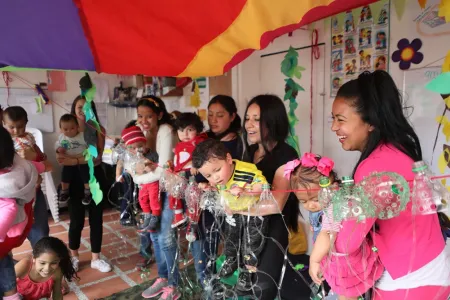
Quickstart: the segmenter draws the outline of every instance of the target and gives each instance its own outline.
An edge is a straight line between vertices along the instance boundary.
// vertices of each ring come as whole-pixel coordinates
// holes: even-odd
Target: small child
[[[193,167],[198,169],[201,174],[206,178],[213,187],[225,186],[227,191],[224,196],[225,204],[233,211],[245,211],[258,202],[260,197],[259,193],[262,192],[262,186],[267,183],[266,179],[254,164],[244,162],[232,159],[230,152],[220,141],[209,139],[199,144],[194,151],[192,157]],[[219,273],[219,277],[227,277],[233,274],[238,268],[241,265],[245,265],[248,269],[254,269],[257,264],[257,258],[264,247],[264,235],[267,229],[267,223],[263,217],[252,217],[237,215],[233,215],[235,224],[225,223],[225,235],[224,244],[226,259]],[[236,288],[242,291],[247,291],[251,289],[252,285],[251,274],[248,272],[240,272]],[[241,264],[239,258],[239,249],[242,240],[243,245],[241,249],[241,254],[244,262]],[[239,196],[247,189],[250,189],[252,193],[245,195],[245,198]]]
[[[36,153],[36,157],[35,161],[40,162],[47,160],[46,156],[37,145],[33,135],[26,131],[26,126],[28,122],[27,112],[23,108],[19,106],[10,106],[3,111],[3,125],[10,134],[13,140],[16,152],[23,151],[28,147],[32,149]]]
[[[61,132],[55,145],[56,153],[65,154],[78,159],[83,157],[83,152],[87,149],[87,145],[85,141],[83,132],[79,132],[79,127],[77,119],[74,115],[68,114],[64,114],[60,119],[59,123]],[[82,178],[84,185],[84,197],[82,200],[82,205],[88,205],[92,202],[92,197],[89,186],[89,168],[87,164],[80,164],[73,166],[63,166],[62,168],[61,189],[59,202],[66,205],[70,198],[69,191],[70,186],[73,176],[79,176]]]
[[[160,224],[161,212],[161,204],[159,198],[159,181],[155,181],[149,183],[141,184],[139,188],[139,201],[143,214],[143,222],[139,227],[138,232],[153,232],[157,230]],[[128,151],[132,154],[137,154],[139,153],[153,163],[158,161],[158,157],[156,152],[149,151],[146,145],[147,140],[144,135],[140,127],[131,124],[122,131],[122,139],[124,142]],[[139,170],[136,168],[135,172],[138,174],[144,172],[151,172],[155,166],[151,164],[145,166],[144,170]],[[130,167],[125,162],[121,162],[119,168],[123,166],[126,171],[131,172]]]
[[[19,261],[15,266],[15,271],[17,279],[17,292],[21,295],[23,300],[32,300],[44,298],[51,298],[55,300],[63,299],[62,291],[61,287],[63,278],[69,281],[77,277],[76,272],[73,267],[68,249],[64,242],[57,238],[53,237],[44,237],[33,246],[32,258],[25,258]]]
[[[174,149],[174,172],[178,174],[185,172],[186,178],[197,175],[198,171],[192,167],[192,154],[199,143],[207,139],[206,133],[202,133],[204,127],[203,123],[198,115],[194,113],[181,113],[175,121],[174,124],[174,129],[177,130],[179,141]],[[175,228],[181,225],[187,221],[187,219],[183,212],[183,200],[170,196],[169,199],[169,205],[170,209],[174,210],[174,217],[172,223],[172,228]]]
[[[0,267],[1,271],[0,282],[0,298],[11,300],[16,299],[20,299],[16,292],[15,276],[13,260],[9,253],[12,249],[21,245],[27,236],[33,223],[33,211],[32,207],[38,175],[37,169],[42,172],[47,168],[43,163],[29,162],[15,154],[14,144],[8,131],[4,128],[0,126],[0,214],[2,217],[0,219]]]
[[[323,283],[322,272],[333,291],[339,295],[339,299],[355,300],[370,289],[380,277],[383,271],[377,252],[371,250],[371,246],[367,243],[363,245],[361,251],[347,255],[333,252],[333,246],[336,235],[340,228],[340,223],[333,221],[331,204],[323,214],[320,232],[315,232],[315,243],[310,258],[309,272],[314,282],[318,284]],[[319,182],[320,178],[324,176],[329,177],[331,183],[335,183],[337,178],[337,174],[333,171],[334,163],[331,159],[310,153],[305,153],[301,158],[287,163],[285,167],[285,173],[290,179],[292,189],[306,189],[309,191],[301,191],[294,193],[305,209],[313,213],[316,213],[323,210],[318,198],[318,192],[320,188]]]

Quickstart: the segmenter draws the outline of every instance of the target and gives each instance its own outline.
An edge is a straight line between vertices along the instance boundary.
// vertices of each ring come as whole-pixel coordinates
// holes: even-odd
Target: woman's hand
[[[316,284],[320,284],[323,282],[322,273],[320,265],[320,263],[312,261],[310,261],[309,269],[309,273],[311,277],[311,278]]]
[[[21,157],[27,160],[31,161],[35,161],[38,155],[35,150],[32,147],[26,146],[24,148],[17,151],[17,154]]]

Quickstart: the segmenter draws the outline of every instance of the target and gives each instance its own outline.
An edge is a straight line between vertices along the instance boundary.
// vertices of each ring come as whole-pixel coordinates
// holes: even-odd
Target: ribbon
[[[316,167],[319,173],[325,176],[329,176],[334,167],[334,163],[331,159],[326,157],[322,157],[318,160],[318,156],[312,153],[304,153],[301,159],[296,159],[289,162],[285,164],[284,173],[284,178],[290,179],[290,176],[297,166],[301,165],[307,168],[312,168]]]

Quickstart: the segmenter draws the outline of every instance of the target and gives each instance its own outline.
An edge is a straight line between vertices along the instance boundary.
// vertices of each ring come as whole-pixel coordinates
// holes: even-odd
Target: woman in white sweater
[[[173,161],[173,151],[176,141],[176,137],[170,124],[171,117],[168,113],[162,100],[156,97],[148,96],[139,100],[137,104],[137,122],[143,131],[147,139],[147,147],[158,154],[158,167],[152,172],[140,175],[134,175],[133,177],[135,184],[141,184],[159,181],[164,171],[160,166],[164,165],[167,161]],[[173,216],[173,212],[169,207],[168,198],[166,193],[161,193],[161,206],[162,210],[160,227],[158,231],[150,233],[150,235],[154,248],[155,257],[158,271],[158,277],[152,286],[142,293],[143,298],[152,298],[162,294],[160,299],[167,299],[176,300],[181,296],[177,288],[178,284],[179,276],[177,264],[175,260],[176,256],[177,247],[175,231],[171,227]]]

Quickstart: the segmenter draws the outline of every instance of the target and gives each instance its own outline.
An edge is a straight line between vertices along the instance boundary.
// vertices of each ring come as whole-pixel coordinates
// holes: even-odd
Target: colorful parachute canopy
[[[187,77],[220,75],[227,71],[251,54],[253,50],[265,48],[274,38],[310,23],[349,9],[375,2],[375,0],[236,0],[231,1],[205,0],[188,1],[184,0],[134,0],[130,1],[116,0],[15,0],[0,2],[0,9],[3,13],[0,22],[2,45],[0,49],[0,66],[7,70],[22,68],[81,70],[127,75],[142,74],[157,76],[172,76]]]

